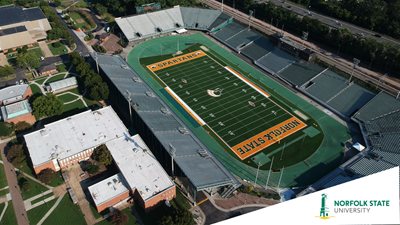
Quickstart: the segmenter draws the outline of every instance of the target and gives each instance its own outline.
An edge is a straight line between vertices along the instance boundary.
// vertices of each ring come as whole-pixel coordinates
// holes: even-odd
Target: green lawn
[[[74,88],[74,89],[67,90],[70,92],[80,95],[82,95],[79,90],[78,88]]]
[[[70,14],[69,15],[76,24],[75,24],[78,28],[85,29],[90,29],[92,28],[86,21],[84,17],[85,16],[82,16],[79,12],[73,11],[68,13]]]
[[[21,186],[21,190],[22,198],[25,200],[42,193],[43,192],[47,191],[48,189],[35,181],[34,181],[29,178],[22,175],[19,177],[23,178],[22,177],[26,179],[28,183],[28,188],[24,189]]]
[[[67,49],[66,49],[65,45],[61,44],[59,47],[55,47],[54,44],[56,43],[50,43],[52,44],[48,44],[48,46],[53,55],[57,56],[58,55],[62,55],[67,53]]]
[[[72,103],[63,105],[63,112],[67,112],[73,110],[79,109],[83,109],[86,108],[82,101],[81,100],[77,100],[79,101],[76,101]]]
[[[74,204],[73,203],[70,198],[68,194],[66,194],[63,198],[58,206],[44,222],[43,225],[85,225],[86,223],[84,219],[84,217],[78,206]]]
[[[40,48],[38,47],[29,49],[28,48],[28,52],[32,52],[39,58],[43,56],[43,54]]]
[[[48,185],[54,187],[58,186],[64,183],[64,181],[62,177],[61,172],[56,172],[56,175],[54,179],[52,179]]]
[[[35,84],[30,84],[30,86],[32,90],[33,95],[38,94],[42,94],[42,93],[39,87]]]
[[[77,96],[69,93],[63,93],[65,94],[61,94],[57,95],[57,98],[63,102],[66,103],[64,102],[69,102],[74,100],[78,98]]]
[[[61,74],[56,75],[49,78],[46,82],[46,84],[50,84],[49,83],[64,79],[65,73],[61,73]]]
[[[54,199],[37,207],[32,209],[27,212],[28,216],[28,218],[31,224],[37,224],[48,211],[53,206],[57,199]]]
[[[61,72],[66,72],[70,66],[70,64],[68,63],[64,64],[63,62],[62,64],[56,65],[58,71]]]
[[[16,225],[17,223],[16,217],[15,216],[13,208],[12,201],[9,201],[8,204],[8,206],[4,215],[4,216],[0,222],[1,225]],[[0,208],[3,209],[5,204],[6,203],[2,203],[1,205],[0,203]]]
[[[34,80],[35,82],[41,85],[45,82],[44,81],[49,77],[45,76],[47,77],[42,77]]]
[[[32,201],[31,202],[32,205],[37,203],[40,202],[41,202],[46,199],[54,195],[52,191],[51,193],[46,194]]]
[[[8,185],[7,182],[5,175],[3,164],[0,164],[0,189],[1,189],[7,186]]]

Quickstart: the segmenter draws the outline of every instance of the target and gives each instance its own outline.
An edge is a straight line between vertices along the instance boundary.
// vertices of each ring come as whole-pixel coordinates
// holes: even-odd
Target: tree
[[[32,125],[24,121],[20,121],[22,122],[19,122],[14,126],[16,131],[24,131],[29,129],[33,126]]]
[[[109,151],[106,146],[107,145],[103,145],[105,144],[101,145],[96,148],[95,149],[91,157],[93,159],[101,163],[106,166],[111,165],[113,159]]]
[[[26,156],[24,152],[23,146],[20,144],[14,144],[10,146],[10,147],[7,151],[7,160],[17,167],[26,159]]]
[[[18,180],[18,184],[22,190],[27,191],[30,189],[30,184],[26,178],[22,176],[19,176]]]
[[[111,222],[116,225],[123,225],[127,224],[128,220],[128,216],[124,213],[117,209],[113,209],[115,210],[112,213],[111,218]]]
[[[8,136],[12,134],[13,130],[13,125],[9,123],[4,122],[0,122],[0,137],[4,136]]]
[[[15,73],[15,72],[14,68],[9,65],[4,65],[6,66],[0,66],[0,77],[5,77]]]
[[[25,67],[38,68],[40,65],[40,60],[38,56],[35,53],[31,52],[27,52],[27,53],[18,54],[16,60],[18,66],[21,67]]]
[[[43,95],[36,98],[33,102],[33,113],[36,117],[37,118],[41,118],[48,117],[61,114],[63,109],[63,103],[53,94],[46,94],[48,95]]]
[[[88,97],[94,100],[98,100],[107,99],[109,95],[109,90],[107,84],[104,82],[100,82],[102,83],[98,83],[91,86],[89,86],[89,95]]]
[[[43,170],[37,175],[37,178],[42,182],[46,184],[50,184],[52,180],[54,180],[56,178],[57,174],[51,169],[47,168]]]
[[[90,174],[96,174],[99,170],[99,166],[95,164],[90,163],[90,165],[89,163],[86,167],[86,171]]]

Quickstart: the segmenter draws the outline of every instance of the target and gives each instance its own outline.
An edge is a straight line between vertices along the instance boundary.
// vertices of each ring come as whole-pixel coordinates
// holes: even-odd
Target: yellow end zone
[[[307,125],[296,117],[291,117],[293,118],[288,119],[250,138],[230,148],[241,160],[243,160],[255,154],[269,146],[277,142],[306,127]]]
[[[151,64],[147,66],[148,69],[153,72],[167,68],[173,66],[189,61],[195,59],[205,56],[206,56],[206,52],[205,54],[202,50],[198,50],[193,52],[185,54],[172,58],[166,60]]]

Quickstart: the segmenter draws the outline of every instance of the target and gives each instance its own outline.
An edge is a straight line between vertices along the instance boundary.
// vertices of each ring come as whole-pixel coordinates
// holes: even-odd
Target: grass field
[[[61,73],[63,74],[58,74],[51,77],[46,81],[46,84],[48,84],[52,82],[58,81],[64,79],[65,75],[65,73]]]
[[[72,225],[70,224],[77,225],[85,225],[86,223],[84,219],[84,217],[78,206],[74,204],[73,203],[70,199],[69,195],[67,193],[63,198],[58,206],[44,222],[43,224],[46,225]]]
[[[26,189],[21,188],[21,194],[23,199],[25,200],[42,193],[48,190],[47,188],[25,176],[20,176],[26,179],[28,184]]]
[[[28,218],[31,224],[37,224],[42,218],[50,209],[54,204],[56,201],[56,199],[55,199],[32,209],[27,212],[28,216]]]
[[[78,100],[71,103],[67,104],[65,104],[63,106],[63,113],[66,112],[73,110],[82,109],[86,108],[86,107],[81,100]]]
[[[68,102],[75,100],[78,98],[77,96],[69,93],[65,93],[61,94],[58,94],[57,97],[59,100],[65,103]]]
[[[55,47],[54,44],[55,43],[50,43],[52,44],[48,44],[48,46],[50,50],[54,56],[66,54],[67,53],[67,49],[66,49],[65,45],[61,44],[59,47]]]
[[[9,201],[8,204],[8,206],[2,219],[0,222],[1,225],[16,225],[17,223],[17,222],[14,211],[12,203],[12,201]],[[5,205],[5,203],[1,203],[3,204],[0,204],[0,209],[3,210]]]
[[[343,149],[341,143],[349,139],[348,129],[308,102],[268,76],[226,50],[203,34],[194,34],[185,36],[172,36],[157,38],[138,44],[129,54],[127,60],[131,66],[140,76],[179,117],[185,124],[202,142],[207,148],[227,169],[240,178],[253,182],[258,173],[257,183],[264,186],[270,173],[268,186],[276,186],[282,174],[280,187],[308,185],[332,169],[340,163]],[[219,128],[220,123],[231,126],[230,130],[234,133],[231,121],[235,120],[223,114],[232,115],[236,110],[245,110],[247,106],[248,111],[238,120],[243,124],[237,125],[237,136],[242,136],[240,139],[254,138],[250,135],[243,136],[242,132],[256,133],[276,124],[280,121],[270,122],[275,116],[270,116],[272,110],[279,116],[279,108],[287,111],[289,116],[296,117],[308,126],[250,156],[242,161],[232,150],[231,145],[235,145],[240,140],[232,140],[228,148],[226,142],[231,139],[218,137],[226,131]],[[207,47],[202,49],[208,56],[202,60],[192,60],[188,63],[165,67],[169,71],[169,76],[162,74],[163,70],[152,71],[146,66],[165,60],[180,56],[176,54],[178,50],[185,54],[198,49],[201,45]],[[202,107],[195,104],[194,96],[185,96],[187,90],[192,95],[203,95],[195,98],[204,106],[211,105],[216,121],[210,120],[210,113],[202,113]],[[215,100],[223,97],[225,92],[236,96],[227,98],[231,102],[223,107],[218,104],[212,104],[210,100]],[[239,83],[238,76],[243,77],[266,93],[269,97],[264,96],[248,84]],[[254,107],[262,109],[260,100],[277,110],[271,109],[259,112],[264,119],[257,117]],[[254,126],[249,125],[252,121],[248,117],[255,119],[260,118],[259,130],[255,131]],[[251,91],[252,95],[240,94],[242,88]],[[236,76],[225,67],[232,69],[239,74]],[[201,87],[194,85],[190,87],[184,87],[200,82]],[[207,78],[207,82],[202,80],[199,74]],[[202,126],[199,117],[207,125]],[[186,90],[181,92],[179,84]],[[177,77],[175,70],[180,67]],[[272,163],[272,173],[268,172]],[[227,114],[225,108],[233,106],[229,109]],[[216,95],[221,97],[213,97],[209,94]],[[193,67],[199,67],[201,72]]]
[[[7,186],[7,180],[5,176],[4,168],[2,164],[0,164],[0,189],[1,189]]]
[[[279,142],[307,126],[291,112],[274,102],[266,92],[231,68],[220,63],[210,55],[196,48],[191,48],[189,53],[181,56],[154,63],[147,66],[166,86],[166,90],[202,126],[207,125],[221,141],[233,151],[239,158],[243,160],[275,143]],[[164,67],[160,65],[172,63],[172,66]],[[180,63],[173,63],[176,59]],[[143,59],[147,61],[151,59]]]
[[[42,94],[42,93],[39,87],[35,84],[30,84],[29,87],[30,85],[33,94]]]

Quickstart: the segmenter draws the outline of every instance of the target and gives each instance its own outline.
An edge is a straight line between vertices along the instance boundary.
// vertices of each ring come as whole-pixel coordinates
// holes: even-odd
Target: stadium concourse
[[[268,186],[302,186],[310,184],[330,170],[336,167],[341,160],[340,153],[344,150],[344,145],[350,138],[349,132],[346,127],[339,125],[331,116],[333,112],[341,118],[343,124],[354,122],[354,114],[383,94],[379,90],[367,84],[335,69],[314,63],[313,54],[310,50],[279,35],[267,36],[239,22],[220,11],[216,10],[181,7],[175,7],[170,9],[139,15],[130,16],[116,19],[117,23],[126,37],[134,46],[126,59],[137,75],[141,77],[182,120],[228,170],[242,179],[251,182],[257,181],[261,186],[266,186],[266,180],[270,177]],[[165,85],[144,67],[139,59],[151,57],[159,57],[163,60],[178,52],[183,52],[195,44],[200,44],[222,56],[226,63],[239,72],[274,95],[278,95],[283,102],[291,108],[301,108],[300,112],[312,119],[322,132],[323,140],[315,151],[297,154],[291,153],[289,157],[273,164],[271,178],[265,165],[272,165],[271,161],[274,156],[280,156],[282,151],[278,151],[267,156],[266,163],[259,174],[257,168],[257,162],[266,158],[258,155],[253,159],[254,163],[248,162],[244,163],[236,160],[222,147],[220,142],[210,137],[210,133],[199,127],[195,120],[189,118],[184,109],[163,89]],[[303,99],[294,94],[285,87],[276,82],[271,76],[275,77],[317,102],[325,108],[322,112]],[[258,67],[267,73],[262,73],[222,48],[210,39],[215,39],[233,51],[249,59]],[[168,36],[165,35],[183,28],[201,31],[197,34]],[[299,149],[311,151],[306,147],[300,146]],[[303,154],[308,156],[300,159],[296,158]],[[202,35],[201,32],[206,32],[209,36]],[[282,174],[281,184],[279,178]],[[305,133],[310,134],[309,129]]]

